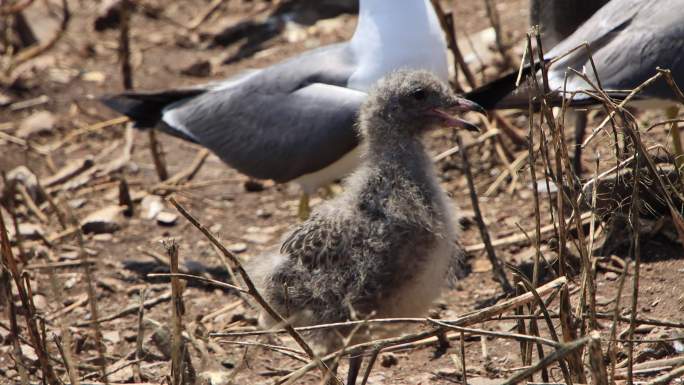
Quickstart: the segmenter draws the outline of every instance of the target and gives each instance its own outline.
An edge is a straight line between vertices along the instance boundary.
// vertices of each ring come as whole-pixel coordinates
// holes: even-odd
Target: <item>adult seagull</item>
[[[632,90],[654,75],[658,67],[670,69],[676,83],[684,86],[684,0],[612,0],[600,9],[572,34],[555,46],[545,55],[545,59],[553,59],[583,44],[588,43],[603,88],[614,98],[624,98]],[[466,97],[487,109],[528,108],[529,89],[525,86],[515,89],[516,72],[503,77],[469,93]],[[579,49],[561,59],[548,69],[550,89],[557,95],[556,102],[560,102],[566,75],[568,94],[591,88],[584,79],[568,69],[584,72],[596,85],[596,80],[586,49]],[[677,116],[679,103],[674,93],[664,80],[660,80],[643,89],[632,105],[638,108],[666,108],[670,118]],[[587,94],[578,93],[573,97],[572,104],[579,105],[599,104]],[[675,126],[672,132],[675,146],[679,146],[678,131]],[[584,140],[582,130],[579,141]]]
[[[431,71],[444,81],[448,78],[447,49],[444,36],[430,0],[361,0],[357,29],[349,41],[314,49],[272,66],[233,77],[221,82],[189,88],[150,92],[129,92],[105,98],[104,103],[111,108],[130,117],[138,127],[157,127],[166,132],[209,148],[227,164],[252,177],[280,182],[294,182],[301,186],[300,217],[308,216],[308,198],[311,193],[348,174],[359,164],[358,138],[353,127],[360,105],[366,98],[366,91],[383,76],[398,69],[421,69]]]
[[[530,26],[540,26],[542,46],[547,49],[555,46],[573,33],[600,8],[608,2],[608,0],[531,0],[530,5]],[[587,124],[587,112],[578,110],[570,114],[571,120],[575,120],[575,151],[573,159],[573,167],[577,174],[581,174],[581,148],[578,144],[582,142]]]

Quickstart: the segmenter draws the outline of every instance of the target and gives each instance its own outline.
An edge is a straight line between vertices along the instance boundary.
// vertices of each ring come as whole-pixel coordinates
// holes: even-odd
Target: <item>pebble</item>
[[[82,207],[86,204],[87,200],[83,198],[77,198],[75,199],[70,200],[66,203],[68,203],[69,207],[73,209],[77,209]]]
[[[39,240],[44,238],[44,230],[42,226],[38,224],[28,223],[20,223],[18,227],[19,233],[23,240]],[[14,238],[16,234],[15,231],[14,226],[12,226],[8,229],[10,239]]]
[[[74,287],[78,282],[78,278],[76,277],[71,277],[64,282],[64,288],[66,289],[70,289]]]
[[[147,195],[142,199],[141,204],[142,209],[141,216],[145,219],[153,219],[163,210],[164,206],[163,202],[161,197],[156,195]]]
[[[263,209],[259,209],[256,211],[256,215],[258,218],[265,219],[270,218],[272,215],[272,213]]]
[[[55,127],[56,121],[56,117],[50,111],[38,111],[21,121],[19,128],[15,134],[16,136],[24,139],[35,134],[51,131]]]
[[[247,233],[249,234],[245,234],[242,238],[247,241],[253,243],[262,245],[265,244],[269,243],[272,239],[273,238],[271,235],[263,233]]]
[[[47,311],[47,301],[46,297],[40,294],[37,294],[33,296],[33,301],[36,309],[43,312]]]
[[[23,344],[21,344],[21,352],[24,357],[31,361],[36,362],[38,361],[38,357],[35,352],[35,351],[31,346]]]
[[[99,242],[109,242],[113,240],[113,235],[109,233],[103,233],[101,234],[97,234],[93,236],[93,240]]]
[[[111,205],[98,210],[88,215],[81,223],[81,227],[84,233],[93,233],[97,234],[112,233],[117,231],[121,228],[120,221],[120,215],[124,208],[117,205]]]
[[[232,383],[232,378],[231,373],[227,371],[213,370],[208,370],[199,373],[200,381],[198,382],[210,385],[227,385]]]
[[[7,172],[7,177],[8,181],[14,182],[18,182],[24,185],[29,193],[31,197],[37,203],[41,203],[38,199],[39,193],[38,179],[36,175],[30,171],[27,167],[23,166],[19,166]]]
[[[245,252],[248,248],[247,244],[243,242],[239,242],[237,243],[233,243],[228,246],[228,250],[232,252],[237,254]]]
[[[102,337],[103,339],[115,344],[121,341],[121,335],[118,330],[111,330],[109,331],[103,331],[102,333]]]
[[[612,281],[616,280],[619,276],[617,273],[610,271],[604,274],[605,279]]]
[[[103,72],[95,71],[91,71],[84,73],[81,77],[81,79],[87,82],[102,83],[106,82],[106,76]]]
[[[14,102],[14,98],[11,96],[2,92],[0,92],[0,107],[4,107],[9,105],[13,103]]]
[[[158,213],[156,217],[157,222],[159,225],[166,226],[173,226],[177,223],[178,215],[174,213],[163,211],[159,213]]]

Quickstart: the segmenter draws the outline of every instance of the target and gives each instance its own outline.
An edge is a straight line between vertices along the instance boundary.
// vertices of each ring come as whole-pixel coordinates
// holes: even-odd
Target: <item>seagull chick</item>
[[[476,126],[453,115],[469,111],[483,111],[479,105],[458,97],[434,75],[426,71],[403,71],[391,73],[375,86],[361,108],[358,126],[364,145],[362,164],[347,180],[344,192],[339,196],[318,206],[309,219],[295,228],[286,238],[277,252],[256,259],[248,269],[267,299],[281,315],[297,326],[331,323],[355,319],[423,316],[442,289],[450,260],[462,253],[457,241],[458,227],[455,223],[451,205],[434,174],[432,162],[421,141],[423,134],[435,127],[446,126],[477,131]],[[340,330],[332,331],[328,329],[310,334],[318,351],[328,353],[341,347]],[[350,362],[349,378],[352,384],[360,366],[360,357]],[[262,312],[259,323],[264,327],[274,327],[274,320]],[[359,331],[353,337],[354,342],[368,338],[367,331]]]

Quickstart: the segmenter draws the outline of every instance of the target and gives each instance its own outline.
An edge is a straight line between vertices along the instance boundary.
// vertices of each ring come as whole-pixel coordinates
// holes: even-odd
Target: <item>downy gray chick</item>
[[[279,251],[256,259],[248,269],[266,298],[280,314],[296,326],[332,323],[355,319],[424,316],[432,302],[439,295],[445,281],[449,261],[458,253],[462,253],[457,240],[458,229],[449,201],[434,175],[432,162],[421,141],[423,134],[431,129],[442,126],[478,130],[473,124],[457,118],[454,114],[469,111],[484,111],[477,104],[458,97],[433,74],[423,71],[399,71],[386,76],[373,88],[361,109],[358,126],[365,147],[362,165],[347,181],[346,187],[341,195],[318,206],[309,219],[295,228],[285,239]],[[319,353],[328,353],[342,346],[340,336],[350,330],[329,330],[309,333]],[[266,328],[275,326],[271,318],[263,312],[259,323]],[[354,342],[368,338],[366,329],[355,334]]]

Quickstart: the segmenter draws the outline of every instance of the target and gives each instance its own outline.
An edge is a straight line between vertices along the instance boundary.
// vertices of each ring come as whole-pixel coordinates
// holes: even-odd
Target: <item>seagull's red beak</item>
[[[470,131],[478,132],[481,130],[476,125],[460,118],[456,115],[465,113],[466,112],[477,112],[486,116],[486,111],[479,105],[466,99],[456,97],[451,105],[449,105],[442,108],[434,108],[429,111],[431,115],[436,116],[443,120],[448,127],[463,128]]]

